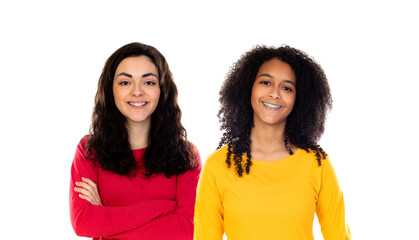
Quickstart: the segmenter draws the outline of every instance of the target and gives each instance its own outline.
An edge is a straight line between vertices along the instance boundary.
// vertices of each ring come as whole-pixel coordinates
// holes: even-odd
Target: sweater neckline
[[[146,148],[134,149],[133,148],[132,153],[137,162],[142,162],[143,157],[144,159],[144,154],[147,148],[145,147]]]
[[[148,148],[147,147],[143,147],[145,148],[134,149],[131,151],[136,152],[146,152],[144,151]]]
[[[263,166],[272,166],[288,164],[288,163],[293,162],[292,160],[296,158],[300,155],[303,150],[301,148],[297,148],[293,155],[290,155],[284,158],[272,161],[265,161],[253,159],[253,158],[251,159],[253,164]]]

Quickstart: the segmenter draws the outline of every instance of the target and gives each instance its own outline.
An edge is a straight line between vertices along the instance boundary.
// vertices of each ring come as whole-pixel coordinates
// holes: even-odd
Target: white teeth
[[[278,109],[282,107],[282,106],[275,105],[263,102],[262,102],[264,105],[270,108],[274,109]]]
[[[142,106],[146,104],[146,102],[139,103],[135,103],[129,102],[130,105],[138,107]]]

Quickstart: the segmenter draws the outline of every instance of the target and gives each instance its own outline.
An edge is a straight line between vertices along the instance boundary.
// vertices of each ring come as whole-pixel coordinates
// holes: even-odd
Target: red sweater
[[[121,175],[105,170],[84,156],[85,148],[85,138],[78,145],[71,169],[70,195],[70,215],[73,228],[76,234],[80,236],[92,237],[94,239],[159,239],[193,239],[193,217],[197,183],[201,169],[200,167],[179,175],[166,178],[164,174],[155,175],[146,178],[142,173],[141,166],[135,176],[131,177]],[[93,205],[87,201],[80,198],[74,190],[75,182],[80,182],[82,177],[88,178],[97,184],[103,206]],[[132,150],[134,156],[140,166],[144,155],[145,149]]]

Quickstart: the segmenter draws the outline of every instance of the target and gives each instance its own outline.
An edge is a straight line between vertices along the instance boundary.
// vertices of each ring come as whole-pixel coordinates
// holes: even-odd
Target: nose
[[[144,92],[142,88],[142,85],[139,83],[135,83],[134,84],[133,83],[134,87],[132,92],[134,96],[140,96],[144,94]]]
[[[280,93],[280,89],[278,88],[273,88],[268,94],[268,96],[274,99],[279,99],[281,98]]]

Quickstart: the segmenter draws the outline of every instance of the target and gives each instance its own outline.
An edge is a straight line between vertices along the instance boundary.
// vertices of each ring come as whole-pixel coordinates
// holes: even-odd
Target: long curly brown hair
[[[249,174],[251,164],[251,143],[250,136],[251,130],[254,125],[253,118],[253,110],[251,106],[251,96],[253,84],[260,66],[264,63],[274,58],[278,59],[289,64],[294,71],[296,78],[296,98],[293,109],[287,119],[284,144],[289,153],[293,154],[289,144],[293,145],[307,151],[312,150],[315,154],[319,165],[321,165],[321,160],[326,158],[326,153],[317,143],[323,133],[327,112],[332,106],[332,99],[327,79],[321,66],[317,63],[303,51],[287,46],[278,47],[257,46],[246,53],[232,66],[220,91],[220,98],[221,108],[218,113],[219,120],[221,124],[220,128],[223,132],[218,148],[227,144],[228,152],[226,158],[227,167],[231,167],[232,158],[238,175],[242,176],[244,170],[242,164],[242,155],[246,155],[247,159],[244,165],[246,174]]]
[[[104,169],[123,175],[128,175],[136,172],[137,164],[133,156],[129,141],[129,137],[126,125],[126,119],[116,107],[112,88],[116,69],[121,61],[126,58],[145,55],[150,58],[157,68],[159,74],[160,96],[158,105],[152,115],[149,133],[148,146],[145,152],[144,167],[146,176],[163,173],[168,177],[184,172],[199,165],[199,161],[196,156],[192,144],[187,141],[187,133],[181,123],[181,111],[177,102],[177,89],[168,65],[163,55],[154,47],[140,43],[134,42],[121,47],[117,50],[107,59],[99,80],[92,117],[92,122],[86,148],[87,157],[96,162]]]

